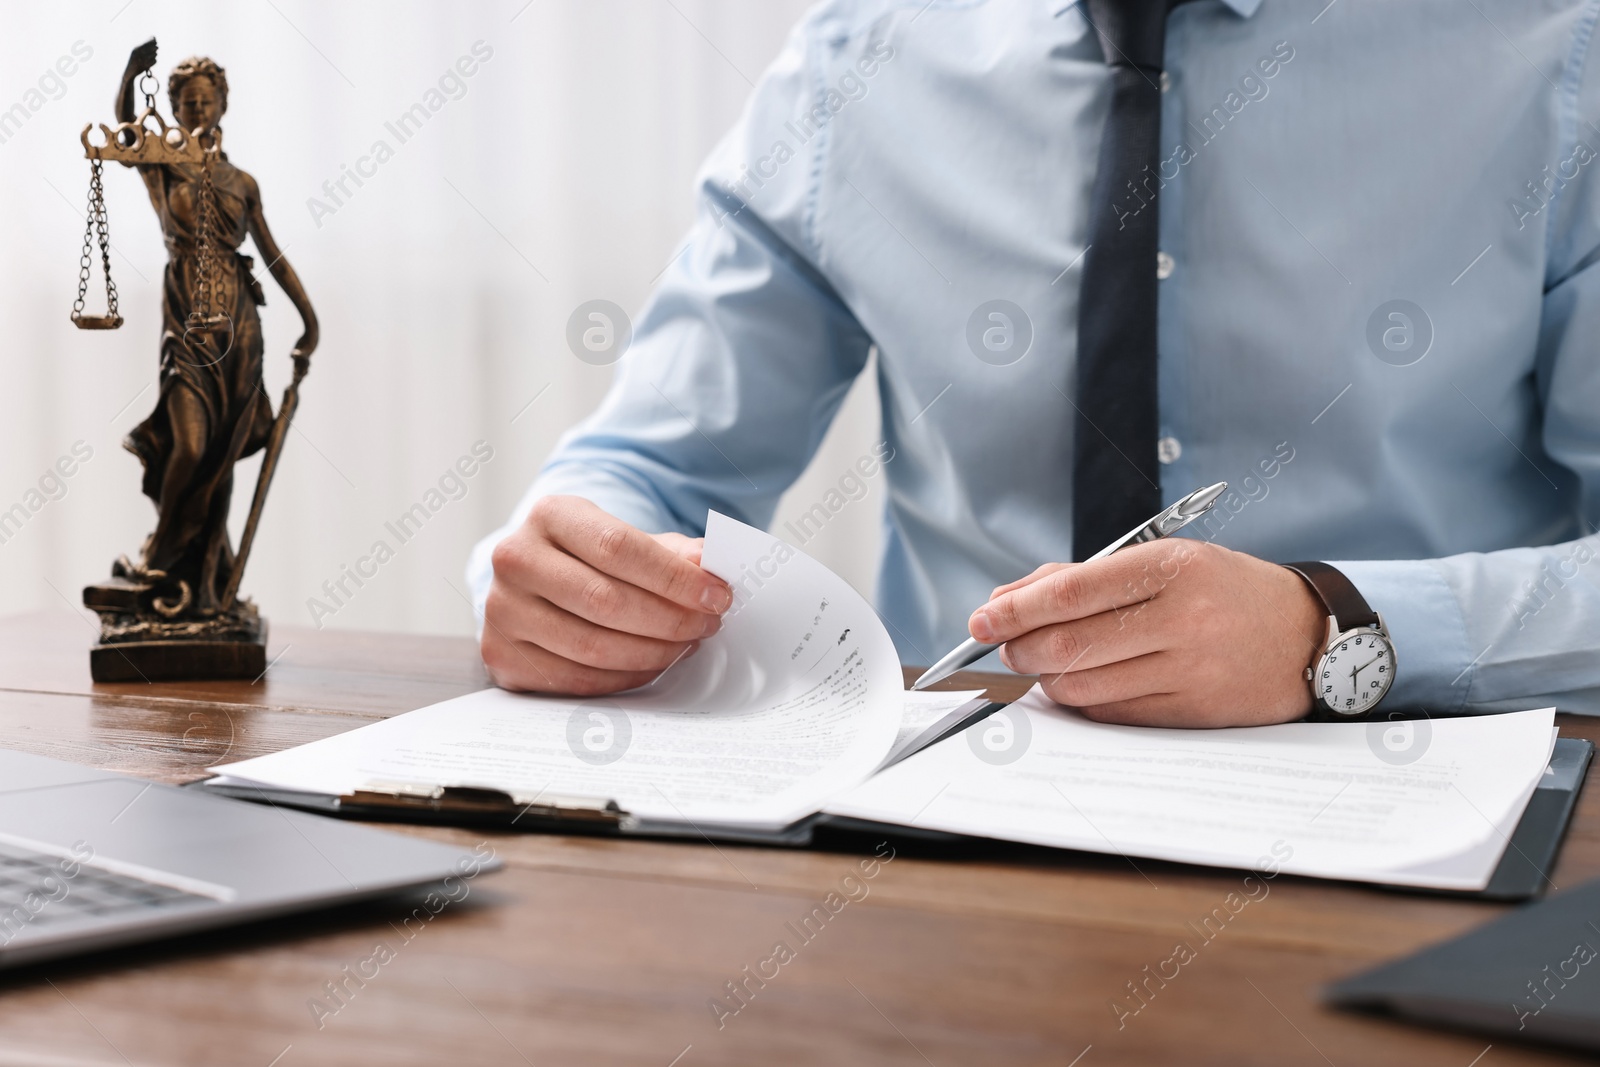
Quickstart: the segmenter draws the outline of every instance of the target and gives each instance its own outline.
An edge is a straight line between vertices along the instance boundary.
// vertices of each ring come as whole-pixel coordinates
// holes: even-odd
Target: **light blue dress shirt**
[[[1589,59],[1600,0],[1335,0],[1199,0],[1179,7],[1169,21],[1159,169],[1111,210],[1140,211],[1159,186],[1161,490],[1166,501],[1220,479],[1234,486],[1207,523],[1187,532],[1269,560],[1326,559],[1343,568],[1388,623],[1397,649],[1397,681],[1387,706],[1480,711],[1543,705],[1600,714],[1600,354],[1600,59]],[[766,526],[876,346],[886,462],[863,464],[889,488],[878,605],[905,661],[927,663],[966,637],[966,618],[994,587],[1049,561],[1071,559],[1075,328],[1090,197],[1110,86],[1099,44],[1079,5],[1058,0],[833,0],[802,21],[701,173],[698,223],[637,322],[636,336],[600,409],[563,439],[511,520],[543,494],[578,494],[646,530],[701,533],[709,508]],[[468,569],[480,606],[489,582],[489,550],[509,525],[480,544]],[[811,512],[820,526],[843,497]],[[815,529],[780,530],[798,544]]]

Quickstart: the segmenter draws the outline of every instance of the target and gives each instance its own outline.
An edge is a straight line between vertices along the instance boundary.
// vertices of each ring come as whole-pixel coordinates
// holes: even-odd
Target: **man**
[[[926,0],[835,0],[804,19],[701,174],[699,222],[650,302],[602,408],[563,440],[508,525],[478,547],[470,573],[484,606],[483,657],[507,688],[594,694],[641,685],[715,630],[729,591],[695,564],[707,508],[764,526],[876,346],[889,500],[878,604],[906,662],[929,662],[969,635],[1004,646],[1002,661],[1096,719],[1178,727],[1273,723],[1316,712],[1487,711],[1549,704],[1600,714],[1600,608],[1595,521],[1600,512],[1600,209],[1600,57],[1590,61],[1598,0],[1418,0],[1405,4],[1280,0]],[[1233,488],[1204,524],[1091,564],[1070,564],[1196,487],[1223,479]],[[1330,615],[1349,639],[1323,659]],[[1301,575],[1269,561],[1337,560]]]

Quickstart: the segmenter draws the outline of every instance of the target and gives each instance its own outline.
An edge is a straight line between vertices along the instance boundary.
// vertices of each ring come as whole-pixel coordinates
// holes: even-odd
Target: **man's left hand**
[[[968,622],[972,636],[985,643],[1004,644],[1000,658],[1012,671],[1039,675],[1045,694],[1099,721],[1163,727],[1216,727],[1272,724],[1301,718],[1311,710],[1311,690],[1303,675],[1326,632],[1326,611],[1300,576],[1280,566],[1205,542],[1176,538],[1136,545],[1091,563],[1048,564],[1018,582],[998,588]]]

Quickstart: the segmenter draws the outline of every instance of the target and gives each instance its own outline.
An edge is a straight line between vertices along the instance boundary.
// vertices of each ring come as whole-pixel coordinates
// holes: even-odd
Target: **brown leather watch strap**
[[[1309,561],[1284,564],[1286,568],[1300,575],[1312,588],[1336,622],[1337,629],[1342,632],[1361,627],[1374,627],[1380,619],[1354,585],[1341,571],[1323,562]]]

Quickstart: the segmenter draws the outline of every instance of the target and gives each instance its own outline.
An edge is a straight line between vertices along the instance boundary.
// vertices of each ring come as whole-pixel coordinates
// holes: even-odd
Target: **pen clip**
[[[1168,536],[1209,512],[1228,487],[1227,482],[1219,482],[1196,490],[1182,498],[1161,513],[1152,525],[1160,529],[1160,536]]]
[[[1142,526],[1136,528],[1103,549],[1090,559],[1103,558],[1129,545],[1150,542],[1168,537],[1208,512],[1228,487],[1225,481],[1195,490],[1158,513]]]
[[[1162,512],[1150,525],[1155,536],[1164,538],[1182,528],[1191,521],[1194,517],[1183,514],[1181,508],[1184,501],[1179,501]]]

